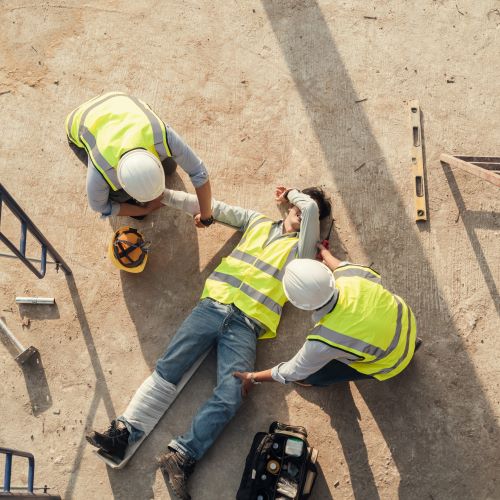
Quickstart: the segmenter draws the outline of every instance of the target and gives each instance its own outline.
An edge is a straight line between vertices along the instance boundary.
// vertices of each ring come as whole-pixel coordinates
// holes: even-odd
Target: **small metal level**
[[[412,164],[415,187],[414,185],[415,208],[416,212],[415,217],[416,221],[427,221],[427,209],[425,183],[424,166],[422,142],[421,113],[419,103],[416,99],[410,102],[410,113],[412,132]]]

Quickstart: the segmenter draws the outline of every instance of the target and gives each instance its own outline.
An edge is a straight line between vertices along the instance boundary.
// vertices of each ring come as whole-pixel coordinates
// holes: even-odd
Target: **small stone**
[[[337,488],[339,486],[340,482],[340,481],[337,480],[334,484],[334,487]]]
[[[56,415],[60,415],[61,411],[59,409],[52,412],[54,413],[52,414]]]

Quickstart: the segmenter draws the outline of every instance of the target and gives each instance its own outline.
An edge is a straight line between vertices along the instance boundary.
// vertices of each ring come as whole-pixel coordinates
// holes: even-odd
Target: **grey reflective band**
[[[298,241],[291,249],[284,264],[281,269],[278,278],[281,282],[283,279],[283,277],[286,270],[287,265],[293,260],[298,257]]]
[[[74,141],[71,137],[72,124],[73,124],[74,117],[79,108],[76,108],[71,114],[68,120],[68,131],[67,129],[68,138],[74,142]]]
[[[100,170],[104,167],[107,169],[109,168],[113,168],[111,164],[103,157],[100,151],[97,146],[95,136],[85,127],[83,127],[83,131],[80,137],[85,140],[88,145],[89,146],[96,163]]]
[[[166,130],[163,123],[153,112],[138,99],[132,96],[128,96],[145,114],[147,117],[153,130],[154,144],[155,149],[160,158],[170,156],[170,153],[166,150],[164,142],[163,131],[165,131],[165,142],[166,140]]]
[[[385,355],[385,351],[377,347],[358,339],[340,333],[330,329],[322,325],[320,325],[312,330],[311,335],[318,335],[332,342],[348,349],[353,349],[363,353],[377,357],[381,357]]]
[[[280,270],[277,268],[265,262],[250,254],[243,252],[237,248],[229,255],[233,258],[240,260],[249,264],[255,267],[261,271],[266,273],[273,277],[279,274]]]
[[[379,284],[381,283],[381,278],[372,271],[365,270],[361,268],[354,268],[350,267],[344,270],[342,267],[334,271],[334,275],[337,279],[337,277],[359,277],[364,278]]]
[[[270,310],[278,315],[281,315],[282,307],[272,299],[254,288],[231,275],[215,271],[207,279],[228,283],[235,288],[237,288],[246,295],[258,302]]]
[[[371,375],[388,373],[396,369],[403,361],[407,356],[409,349],[410,336],[411,326],[411,312],[409,307],[407,307],[408,311],[408,325],[407,332],[405,349],[403,354],[393,366],[388,368],[383,369]]]

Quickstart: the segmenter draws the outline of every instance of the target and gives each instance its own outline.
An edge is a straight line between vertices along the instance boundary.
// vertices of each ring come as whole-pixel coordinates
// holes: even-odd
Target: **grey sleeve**
[[[244,231],[252,219],[260,214],[258,212],[227,204],[218,200],[212,199],[212,210],[214,219],[221,223],[228,225],[242,231]],[[178,191],[169,189],[165,189],[162,202],[165,205],[182,210],[193,216],[199,213],[199,204],[196,196],[182,191]]]
[[[209,177],[208,172],[203,162],[174,130],[174,129],[167,125],[167,141],[173,158],[189,176],[192,183],[195,188],[199,188],[207,182]]]
[[[116,215],[120,209],[120,204],[116,202],[109,200],[109,193],[110,187],[90,161],[87,168],[87,175],[86,184],[88,203],[92,210],[101,213],[102,218],[105,218]]]
[[[294,357],[287,362],[281,363],[272,368],[272,378],[276,381],[284,384],[289,382],[303,380],[309,376],[323,368],[327,363],[334,359],[340,359],[346,356],[344,352],[326,345],[320,342],[310,341],[308,339]]]
[[[317,243],[319,242],[320,234],[319,208],[316,202],[309,196],[295,189],[289,191],[287,196],[290,203],[298,207],[301,211],[302,219],[299,234],[299,238],[298,253],[300,258],[307,258],[314,259],[317,253]]]

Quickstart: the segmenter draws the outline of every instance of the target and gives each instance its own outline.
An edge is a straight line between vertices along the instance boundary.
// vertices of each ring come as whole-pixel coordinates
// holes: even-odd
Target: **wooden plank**
[[[449,165],[453,167],[458,168],[483,179],[495,185],[495,186],[500,187],[500,176],[497,172],[489,170],[480,166],[475,165],[459,158],[448,154],[441,154],[440,161]]]
[[[424,169],[422,144],[421,113],[418,100],[412,100],[410,103],[410,112],[412,132],[412,164],[414,180],[415,216],[416,221],[427,221],[427,210]]]

